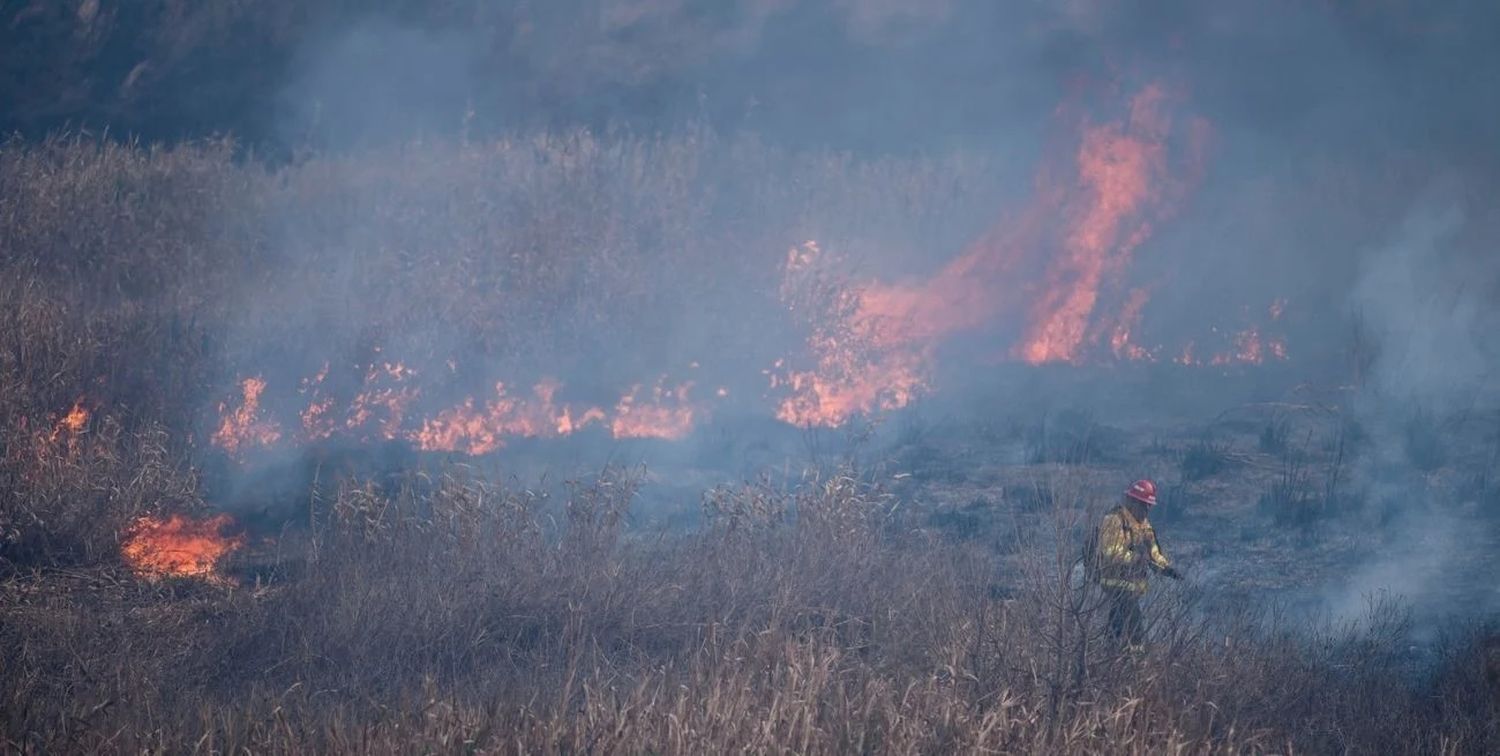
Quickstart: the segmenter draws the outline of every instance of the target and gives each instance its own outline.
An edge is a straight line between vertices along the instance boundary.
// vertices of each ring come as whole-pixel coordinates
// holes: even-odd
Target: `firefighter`
[[[1106,513],[1092,539],[1090,559],[1094,580],[1102,590],[1108,610],[1108,625],[1111,635],[1128,650],[1137,651],[1143,650],[1145,631],[1140,601],[1147,589],[1148,572],[1154,571],[1170,578],[1181,579],[1182,575],[1169,561],[1158,544],[1154,531],[1147,518],[1149,511],[1156,503],[1156,486],[1152,481],[1143,479],[1134,483],[1127,490],[1121,503]]]

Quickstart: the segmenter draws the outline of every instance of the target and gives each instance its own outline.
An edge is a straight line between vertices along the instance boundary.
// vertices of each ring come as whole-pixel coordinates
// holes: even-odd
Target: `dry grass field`
[[[209,443],[217,408],[247,371],[280,369],[288,381],[371,347],[430,360],[457,353],[484,367],[473,380],[550,373],[612,389],[731,345],[744,365],[771,364],[776,344],[797,343],[796,324],[773,296],[781,255],[810,236],[904,246],[972,236],[998,190],[980,161],[792,155],[706,135],[606,139],[582,134],[480,144],[414,144],[398,152],[315,157],[272,168],[217,142],[153,148],[78,138],[0,145],[0,745],[14,752],[649,753],[1493,753],[1500,749],[1494,644],[1478,626],[1452,624],[1417,664],[1403,607],[1378,601],[1356,627],[1305,626],[1251,602],[1221,602],[1190,586],[1159,591],[1150,604],[1152,642],[1144,655],[1122,654],[1104,639],[1099,606],[1067,583],[1086,500],[1134,463],[1091,468],[1072,455],[1170,458],[1167,477],[1195,496],[1191,517],[1225,527],[1208,506],[1229,466],[1256,482],[1239,520],[1296,524],[1337,517],[1344,496],[1329,480],[1344,466],[1342,442],[1294,456],[1274,422],[1239,429],[1262,440],[1254,450],[1174,439],[1122,446],[1061,423],[1044,443],[1025,430],[993,430],[992,448],[1015,444],[1021,468],[1046,477],[1049,491],[988,520],[983,467],[946,433],[904,429],[892,457],[873,464],[830,455],[776,481],[704,487],[692,527],[656,528],[634,514],[648,473],[604,464],[561,485],[534,485],[483,461],[447,453],[372,472],[322,476],[218,536],[241,542],[205,577],[151,577],[129,566],[121,549],[144,517],[207,516],[226,504],[214,492],[256,485]],[[1483,468],[1480,448],[1432,454],[1434,475]],[[1298,580],[1275,555],[1251,547],[1245,574]]]

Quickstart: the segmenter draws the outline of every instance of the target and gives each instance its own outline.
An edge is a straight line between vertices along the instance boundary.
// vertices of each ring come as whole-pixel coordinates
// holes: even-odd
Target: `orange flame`
[[[693,384],[688,382],[671,389],[659,382],[645,399],[641,397],[642,386],[636,386],[621,398],[615,408],[615,415],[610,425],[612,434],[615,438],[655,438],[676,440],[687,436],[694,428],[695,408],[688,397]]]
[[[237,455],[242,451],[253,446],[268,446],[277,442],[281,437],[281,431],[274,422],[260,417],[260,398],[266,387],[266,381],[258,376],[244,379],[241,383],[242,400],[240,405],[231,411],[226,404],[220,404],[221,424],[212,437],[213,443],[232,455]]]
[[[592,424],[605,424],[615,438],[682,438],[692,431],[700,408],[690,401],[691,382],[671,387],[660,381],[648,394],[638,385],[623,395],[610,413],[598,407],[581,408],[556,402],[556,394],[561,385],[548,379],[534,386],[530,397],[511,396],[503,383],[496,383],[495,397],[481,406],[471,398],[424,421],[421,428],[410,435],[410,440],[421,449],[431,451],[457,451],[477,456],[503,448],[506,438],[554,437],[569,435]]]
[[[1197,365],[1197,361],[1194,354],[1195,342],[1189,341],[1184,347],[1179,356],[1173,360],[1177,364],[1185,366]]]
[[[777,419],[792,425],[838,427],[855,416],[876,410],[889,411],[904,407],[914,399],[926,384],[918,375],[922,368],[917,357],[893,355],[891,362],[868,366],[867,370],[830,377],[826,363],[819,371],[793,372],[773,383],[773,387],[786,386],[794,393],[782,401],[777,411]],[[910,358],[911,363],[897,362],[903,357]],[[870,374],[883,376],[875,380],[868,379]]]
[[[416,373],[401,362],[372,365],[368,368],[364,377],[364,389],[354,397],[349,407],[345,422],[345,429],[351,432],[361,432],[379,415],[375,431],[380,439],[393,440],[399,437],[408,405],[420,395],[419,389],[400,385]]]
[[[1288,358],[1288,353],[1285,341],[1278,337],[1273,337],[1267,340],[1267,346],[1273,358],[1285,362]]]
[[[926,388],[926,370],[930,354],[927,346],[912,346],[913,332],[900,330],[920,325],[917,319],[885,316],[911,304],[921,295],[873,287],[857,291],[839,287],[830,292],[818,276],[823,251],[811,240],[789,251],[784,270],[782,299],[805,318],[811,331],[806,345],[816,364],[811,370],[790,370],[779,360],[769,372],[772,390],[788,389],[775,414],[782,422],[802,426],[839,426],[857,414],[902,408]]]
[[[91,412],[85,404],[85,400],[81,398],[76,400],[69,412],[60,418],[55,425],[51,435],[53,442],[66,438],[71,445],[86,428],[91,417]]]
[[[321,397],[309,404],[300,414],[303,430],[303,437],[308,440],[322,440],[330,438],[337,428],[330,414],[333,406],[333,397]]]
[[[821,321],[815,321],[807,344],[817,363],[812,370],[786,371],[780,363],[772,375],[772,389],[790,388],[776,415],[792,424],[839,425],[856,413],[902,407],[925,389],[935,346],[953,334],[993,324],[1011,315],[1026,318],[1022,338],[1009,352],[1028,363],[1082,360],[1084,346],[1107,335],[1117,356],[1128,359],[1152,359],[1151,351],[1131,343],[1131,334],[1150,295],[1144,288],[1132,292],[1113,328],[1094,319],[1102,290],[1121,278],[1135,248],[1149,236],[1152,220],[1165,214],[1164,199],[1168,194],[1167,141],[1171,131],[1164,88],[1153,84],[1134,96],[1125,121],[1086,127],[1072,165],[1073,181],[1058,183],[1041,172],[1038,195],[1016,217],[998,225],[926,281],[901,284],[873,283],[836,295]],[[785,274],[793,282],[817,262],[819,248],[810,242],[788,253]],[[1045,288],[1030,293],[1016,283],[1024,267],[1044,269]],[[1055,242],[1048,229],[1060,216],[1066,231]]]
[[[1261,364],[1264,359],[1261,336],[1258,329],[1251,328],[1237,334],[1235,338],[1236,351],[1234,357],[1237,361],[1252,364]]]
[[[1284,361],[1288,359],[1288,352],[1285,341],[1281,336],[1263,334],[1258,327],[1252,326],[1225,336],[1216,328],[1209,329],[1221,340],[1228,339],[1228,346],[1214,353],[1204,361],[1195,355],[1197,342],[1189,341],[1178,357],[1174,358],[1172,362],[1186,366],[1199,366],[1206,365],[1220,367],[1235,365],[1262,365],[1269,359]]]
[[[421,428],[410,437],[418,448],[430,451],[456,451],[476,455],[487,454],[504,447],[505,437],[526,437],[553,436],[570,433],[583,426],[603,419],[603,412],[594,407],[579,413],[569,407],[558,407],[553,399],[560,385],[553,381],[544,381],[534,386],[531,397],[510,396],[504,382],[495,384],[495,397],[480,408],[472,397],[465,400],[461,405],[442,411],[435,417],[423,421]]]
[[[1142,311],[1149,298],[1149,292],[1143,289],[1137,289],[1132,292],[1112,330],[1110,341],[1111,350],[1117,358],[1134,361],[1147,361],[1154,360],[1154,355],[1150,350],[1132,342],[1133,331],[1139,327]]]
[[[407,407],[419,394],[415,389],[379,388],[365,391],[356,395],[351,403],[345,425],[348,431],[358,431],[365,428],[378,414],[381,418],[376,424],[376,432],[381,439],[392,440],[399,436]]]
[[[334,403],[332,397],[319,396],[320,389],[329,372],[330,364],[325,361],[318,373],[311,377],[303,379],[298,390],[301,394],[312,396],[312,401],[300,414],[303,439],[314,441],[330,438],[336,430],[335,422],[331,414]]]
[[[219,581],[225,580],[217,571],[217,564],[222,558],[243,546],[246,538],[242,535],[225,536],[223,532],[234,524],[230,515],[220,514],[200,521],[180,514],[174,514],[166,518],[144,517],[137,519],[127,532],[122,547],[122,554],[126,562],[137,574],[153,579],[167,577],[196,577]]]
[[[302,426],[299,441],[320,441],[343,433],[367,441],[366,430],[385,440],[404,440],[423,450],[484,455],[503,448],[507,438],[555,437],[569,435],[596,423],[606,428],[617,438],[682,438],[691,431],[704,409],[690,399],[691,382],[669,387],[664,377],[650,390],[639,384],[623,394],[609,410],[594,406],[577,406],[557,401],[561,383],[548,378],[533,386],[530,395],[514,395],[503,381],[495,384],[493,396],[485,401],[471,397],[429,416],[411,417],[410,406],[421,394],[415,386],[387,385],[408,380],[417,373],[395,362],[372,368],[365,377],[365,387],[351,399],[339,422],[334,398],[318,393],[327,369],[302,383],[299,392],[312,397],[299,414]],[[260,402],[267,383],[259,377],[243,380],[243,401],[234,408],[222,404],[220,427],[212,441],[234,457],[252,446],[272,446],[282,438],[277,425],[261,418]],[[727,389],[716,393],[727,397]]]
[[[1134,249],[1150,234],[1150,222],[1145,212],[1158,201],[1166,160],[1165,141],[1170,124],[1164,113],[1165,91],[1158,86],[1149,86],[1134,98],[1125,124],[1107,124],[1086,128],[1076,161],[1082,197],[1071,197],[1067,207],[1068,229],[1059,252],[1049,264],[1046,289],[1030,309],[1031,325],[1016,355],[1033,364],[1056,361],[1077,361],[1103,285],[1121,273],[1128,263]]]
[[[1117,120],[1078,120],[1077,144],[1037,171],[1035,196],[925,280],[845,285],[829,274],[830,260],[814,241],[790,248],[784,264],[781,299],[806,330],[803,359],[782,359],[767,370],[778,420],[797,425],[838,426],[859,414],[900,409],[931,389],[934,358],[945,341],[962,332],[982,329],[1003,339],[996,350],[1006,358],[1031,363],[1086,363],[1096,358],[1191,365],[1258,364],[1269,358],[1286,359],[1285,341],[1253,327],[1239,332],[1214,330],[1183,346],[1140,342],[1140,326],[1152,296],[1150,286],[1129,288],[1126,274],[1136,253],[1193,179],[1206,123],[1195,118],[1174,126],[1167,89],[1154,83],[1135,93]],[[693,385],[637,384],[610,403],[598,397],[577,406],[558,401],[560,383],[545,379],[521,395],[499,382],[490,396],[471,396],[441,410],[413,382],[420,374],[397,361],[369,365],[358,391],[335,399],[321,392],[329,367],[302,383],[301,440],[314,441],[338,436],[407,440],[422,450],[486,454],[504,447],[507,439],[566,436],[594,424],[618,438],[682,438],[706,412],[688,398]],[[250,445],[276,443],[280,427],[260,417],[259,402],[266,383],[258,377],[244,380],[242,401],[236,409],[221,406],[222,422],[213,440],[232,455]],[[1273,323],[1281,318],[1286,302],[1278,299],[1266,311]],[[456,379],[457,364],[449,359],[446,372]],[[723,386],[714,392],[720,400],[729,394]]]
[[[1028,363],[1083,360],[1085,346],[1107,337],[1117,357],[1150,360],[1150,350],[1131,344],[1130,334],[1150,296],[1144,288],[1131,293],[1119,317],[1097,318],[1102,293],[1120,282],[1135,249],[1150,235],[1153,221],[1168,214],[1168,200],[1185,181],[1173,181],[1168,174],[1168,140],[1173,131],[1165,88],[1152,84],[1133,97],[1124,120],[1084,127],[1065,182],[1056,180],[1046,166],[1039,172],[1037,196],[1017,215],[1001,223],[926,281],[904,284],[870,284],[852,295],[855,311],[847,318],[846,329],[878,346],[884,353],[870,366],[896,376],[887,382],[900,385],[913,368],[920,377],[935,344],[958,332],[1023,318],[1021,339],[1008,351]],[[826,395],[855,397],[845,402],[856,407],[870,404],[868,393],[830,390],[840,384],[824,367],[790,379]],[[1017,283],[1028,270],[1042,271],[1043,287],[1030,291]],[[1201,137],[1202,122],[1193,121],[1189,137]],[[1060,220],[1064,230],[1058,236],[1051,230]]]

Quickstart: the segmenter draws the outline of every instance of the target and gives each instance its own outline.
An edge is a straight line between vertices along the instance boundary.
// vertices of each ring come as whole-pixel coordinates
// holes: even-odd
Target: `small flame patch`
[[[79,438],[87,428],[93,414],[86,404],[84,399],[80,398],[75,402],[70,411],[56,421],[51,434],[51,441],[56,442],[66,442],[69,451],[77,451]]]
[[[217,570],[219,561],[245,544],[244,535],[225,535],[234,524],[233,518],[224,513],[200,521],[177,513],[165,518],[145,517],[137,519],[127,532],[122,547],[122,554],[126,562],[137,574],[150,579],[169,577],[194,577],[219,582],[227,580]]]

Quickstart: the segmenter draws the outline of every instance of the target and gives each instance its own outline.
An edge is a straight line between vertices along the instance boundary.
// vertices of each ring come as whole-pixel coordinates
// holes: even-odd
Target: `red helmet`
[[[1149,507],[1155,506],[1157,502],[1157,492],[1155,483],[1148,479],[1137,480],[1125,493],[1125,496],[1140,502]]]

